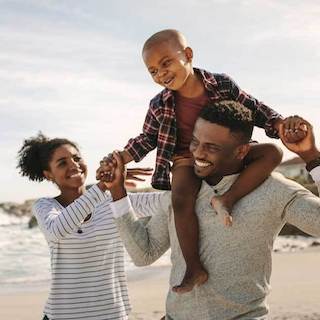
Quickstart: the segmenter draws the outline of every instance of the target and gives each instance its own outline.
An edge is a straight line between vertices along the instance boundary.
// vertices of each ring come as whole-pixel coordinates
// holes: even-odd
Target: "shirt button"
[[[79,228],[77,232],[79,233],[77,234],[82,234],[84,232],[80,229]]]
[[[218,190],[216,189],[214,189],[214,193],[217,194],[218,192]]]

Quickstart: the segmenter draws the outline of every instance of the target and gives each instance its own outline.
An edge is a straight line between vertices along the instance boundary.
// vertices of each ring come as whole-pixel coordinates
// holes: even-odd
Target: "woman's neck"
[[[84,194],[85,190],[85,186],[82,186],[82,187],[74,189],[67,189],[61,190],[61,194],[55,198],[62,206],[66,207],[82,195]]]

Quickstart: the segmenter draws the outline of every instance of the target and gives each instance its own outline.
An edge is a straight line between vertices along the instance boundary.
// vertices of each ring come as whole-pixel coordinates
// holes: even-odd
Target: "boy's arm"
[[[239,87],[230,77],[226,75],[222,75],[220,86],[220,92],[225,94],[224,99],[231,99],[239,102],[249,109],[252,110],[254,118],[254,124],[260,128],[264,128],[268,136],[274,138],[278,138],[278,129],[280,124],[283,117],[278,113],[252,96],[248,94]]]
[[[273,144],[252,144],[250,150],[245,159],[246,166],[230,189],[222,196],[212,200],[213,207],[217,208],[217,200],[221,201],[226,210],[230,213],[234,203],[255,189],[265,181],[273,170],[281,163],[282,157],[282,150]]]
[[[149,152],[156,148],[157,144],[157,140],[159,128],[159,122],[154,111],[154,107],[152,101],[151,101],[144,123],[143,128],[143,132],[138,136],[134,138],[129,140],[123,151],[120,153],[123,158],[125,164],[133,160],[137,162],[141,161]]]

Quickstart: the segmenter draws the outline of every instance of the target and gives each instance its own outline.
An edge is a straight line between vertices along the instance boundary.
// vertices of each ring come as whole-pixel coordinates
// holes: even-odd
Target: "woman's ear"
[[[44,170],[43,173],[44,177],[49,181],[53,181],[53,177],[51,173],[49,172],[51,171]]]

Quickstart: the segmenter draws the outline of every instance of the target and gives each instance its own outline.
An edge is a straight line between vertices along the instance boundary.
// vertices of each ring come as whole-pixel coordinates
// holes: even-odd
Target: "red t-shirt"
[[[184,155],[189,154],[189,147],[192,137],[194,125],[202,109],[209,101],[208,96],[205,90],[203,94],[197,97],[191,98],[184,97],[175,92],[175,112],[177,124],[177,141],[175,149],[175,154],[180,155]]]

